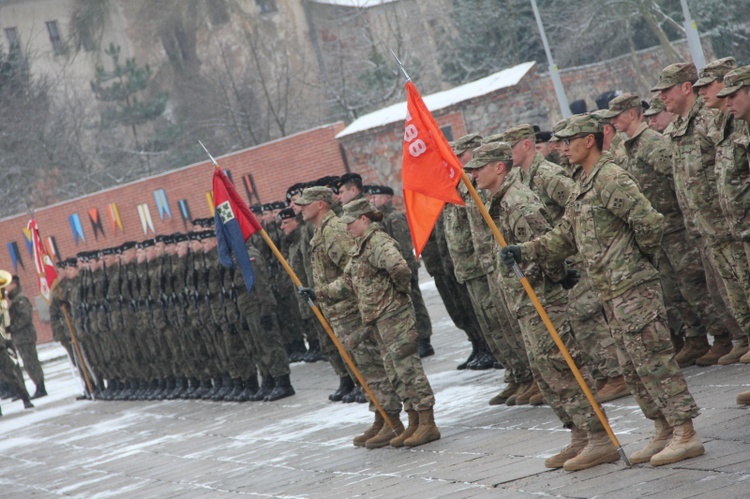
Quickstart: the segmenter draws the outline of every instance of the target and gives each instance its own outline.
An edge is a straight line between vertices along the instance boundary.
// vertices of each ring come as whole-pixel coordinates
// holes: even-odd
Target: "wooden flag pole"
[[[388,415],[369,387],[366,381],[341,343],[318,307],[308,298],[308,304],[339,352],[345,362],[349,367],[372,402],[387,424],[395,434],[395,427]],[[270,248],[277,259],[289,275],[297,289],[303,287],[301,282],[296,274],[265,230],[261,226],[260,233],[266,243]],[[199,141],[200,144],[211,160],[215,168],[219,168],[219,165],[203,144]]]
[[[86,386],[93,401],[95,399],[95,393],[81,349],[75,331],[67,306],[63,299],[59,286],[56,286],[57,297],[61,304],[61,308],[68,328],[71,335],[71,339],[78,358],[79,366],[77,366],[83,374]]]
[[[631,463],[608,422],[607,418],[602,411],[599,404],[585,382],[578,368],[560,337],[533,289],[517,263],[512,268],[531,300],[535,308],[560,351],[591,406],[626,465],[630,467]],[[465,171],[461,169],[461,178],[482,215],[485,221],[492,231],[494,236],[501,248],[507,247],[507,243],[489,214]]]

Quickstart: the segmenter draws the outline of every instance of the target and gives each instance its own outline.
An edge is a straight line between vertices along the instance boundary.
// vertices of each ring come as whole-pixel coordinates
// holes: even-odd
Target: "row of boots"
[[[149,381],[141,379],[132,379],[121,381],[117,379],[109,380],[105,386],[104,380],[97,383],[94,395],[94,399],[119,401],[128,400],[156,400],[195,399],[238,402],[255,401],[273,401],[295,395],[288,374],[274,377],[264,375],[260,385],[255,375],[246,379],[234,378],[228,375],[213,379],[209,378],[201,380],[197,378],[172,377]],[[85,395],[78,398],[91,398]]]
[[[489,400],[489,405],[500,405],[504,404],[510,406],[519,405],[526,405],[539,406],[545,404],[544,397],[538,386],[534,381],[529,383],[510,383],[498,394]],[[607,378],[597,382],[597,398],[600,403],[609,402],[630,395],[630,392],[622,375],[614,378]]]
[[[300,362],[313,363],[327,360],[320,347],[320,345],[317,339],[308,340],[309,344],[309,349],[305,342],[306,341],[300,339],[288,345],[286,349],[289,362],[291,363]]]
[[[31,401],[31,397],[25,387],[21,393],[16,393],[12,386],[8,384],[7,386],[0,387],[0,397],[4,399],[6,398],[10,398],[14,401],[19,400],[23,401],[24,409],[30,409],[35,407]],[[2,411],[0,408],[0,416],[2,416]]]
[[[407,447],[414,447],[438,440],[442,437],[435,423],[433,408],[421,411],[407,410],[408,426],[404,428],[398,412],[388,412],[387,417],[391,424],[387,424],[381,413],[376,410],[374,422],[363,434],[356,436],[353,440],[354,446],[370,449],[382,448],[389,445],[394,448]]]
[[[336,402],[340,401],[344,403],[366,403],[367,400],[359,388],[354,382],[351,377],[347,375],[340,378],[340,384],[336,391],[329,395],[328,400]]]
[[[681,368],[688,367],[694,365],[702,366],[721,365],[728,365],[736,363],[750,363],[750,346],[747,336],[733,342],[731,336],[715,336],[713,344],[709,345],[708,340],[705,336],[701,337],[691,337],[684,339],[673,335],[672,339],[676,354],[675,359]]]
[[[705,454],[705,450],[700,438],[693,428],[692,420],[676,426],[670,426],[665,418],[657,418],[655,422],[655,434],[644,449],[634,452],[629,458],[631,464],[637,464],[649,462],[652,466],[660,466],[678,462]],[[545,467],[554,469],[562,468],[568,471],[578,471],[602,464],[615,462],[621,459],[618,450],[614,445],[608,434],[603,430],[596,432],[587,432],[574,426],[571,429],[571,443],[557,454],[552,456],[545,461]]]
[[[486,370],[494,368],[500,369],[503,367],[495,358],[486,342],[483,340],[472,340],[472,351],[469,357],[462,363],[457,366],[457,370]]]

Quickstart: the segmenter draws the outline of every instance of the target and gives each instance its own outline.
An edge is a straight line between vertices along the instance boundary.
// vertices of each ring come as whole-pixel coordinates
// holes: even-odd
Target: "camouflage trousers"
[[[396,311],[389,311],[374,321],[374,326],[381,340],[381,352],[385,369],[394,388],[403,402],[404,410],[427,410],[435,405],[435,397],[423,368],[421,360],[417,353],[417,346],[418,334],[416,328],[416,321],[413,307],[408,306]]]
[[[568,311],[572,330],[577,342],[590,359],[588,366],[593,378],[599,380],[621,376],[615,343],[603,314],[602,307],[594,290],[590,277],[584,271],[578,284],[568,291]]]
[[[689,238],[686,229],[663,235],[657,266],[660,274],[664,298],[670,329],[677,334],[683,334],[687,337],[704,337],[708,334],[715,336],[722,336],[728,334],[717,312],[714,301],[708,291],[708,277],[704,267],[700,249],[696,241]]]
[[[518,320],[531,366],[535,373],[535,379],[547,402],[564,425],[568,427],[573,424],[580,429],[590,432],[603,431],[603,427],[570,368],[539,315],[535,312],[521,316]],[[567,316],[568,312],[567,304],[553,305],[548,304],[545,309],[561,340],[566,347],[591,392],[596,393],[593,380],[586,366],[588,359],[581,349],[572,333]]]
[[[410,293],[415,312],[417,330],[419,335],[419,339],[429,339],[432,335],[432,326],[430,317],[419,286],[418,267],[412,270],[411,289]]]
[[[664,308],[660,281],[651,281],[634,287],[623,294],[604,303],[604,308],[607,315],[612,333],[617,343],[620,362],[627,385],[646,417],[653,420],[660,416],[664,417],[671,426],[682,424],[694,418],[699,414],[699,410],[689,390],[686,382],[675,359],[675,354],[666,323],[666,312]]]
[[[731,241],[726,243],[713,245],[710,247],[712,260],[725,288],[726,294],[726,303],[732,315],[736,320],[745,336],[750,336],[750,278],[747,259],[742,242]],[[742,335],[735,334],[733,339],[740,339]]]
[[[350,373],[337,348],[317,318],[313,324],[317,337],[322,352],[326,357],[338,377],[343,377]],[[345,326],[352,321],[354,317],[359,317],[357,310],[356,314],[342,318],[328,319],[336,335],[338,336],[338,331],[347,327]]]
[[[24,369],[25,369],[33,383],[36,385],[44,381],[44,375],[41,364],[39,360],[35,342],[14,343],[14,345],[19,356],[23,362]]]
[[[508,310],[501,286],[496,280],[493,273],[466,282],[474,309],[479,320],[485,339],[493,354],[504,365],[504,382],[509,383],[524,383],[531,382],[533,377],[518,321]]]
[[[368,387],[384,410],[388,412],[397,413],[401,411],[401,400],[389,378],[385,368],[382,352],[384,347],[381,340],[374,327],[370,325],[364,326],[358,318],[356,320],[337,324],[335,331],[337,337],[352,359],[357,369],[365,381]],[[371,412],[376,412],[376,407],[368,395],[362,390],[369,402],[369,408]],[[360,384],[356,377],[347,365],[347,369],[355,383]]]
[[[480,341],[483,337],[480,324],[472,307],[467,307],[466,304],[470,302],[470,296],[465,283],[460,283],[456,280],[455,276],[442,273],[435,273],[433,277],[438,292],[449,315],[455,326],[465,332],[466,335],[470,342]]]
[[[14,391],[19,394],[25,392],[26,388],[23,380],[23,376],[20,368],[11,358],[6,348],[0,348],[0,382],[8,383],[12,386]]]

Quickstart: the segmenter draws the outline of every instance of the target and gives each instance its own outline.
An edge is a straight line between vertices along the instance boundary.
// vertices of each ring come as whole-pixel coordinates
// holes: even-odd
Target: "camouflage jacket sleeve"
[[[606,177],[601,177],[606,183],[601,192],[602,205],[619,218],[627,223],[634,230],[636,242],[643,253],[649,255],[655,255],[659,250],[664,228],[664,217],[653,208],[651,204],[641,192],[635,179],[628,173],[617,167],[612,169]]]
[[[381,244],[374,245],[373,250],[370,254],[369,262],[372,267],[384,270],[387,272],[396,290],[403,293],[409,293],[411,289],[411,283],[412,273],[407,263],[401,254],[400,249],[395,241],[391,240],[389,245],[387,239]]]
[[[322,286],[315,290],[317,296],[333,302],[337,302],[355,296],[355,292],[351,283],[350,270],[350,266],[348,265],[343,274],[335,280]]]
[[[523,260],[543,261],[553,263],[558,263],[563,261],[568,257],[578,252],[577,248],[573,226],[571,222],[571,211],[569,207],[557,227],[545,234],[530,241],[520,244]]]
[[[544,192],[546,196],[561,208],[564,209],[571,194],[575,188],[575,182],[567,176],[561,167],[547,163],[538,169],[537,173],[532,180],[535,185]]]
[[[516,205],[511,215],[510,222],[514,242],[519,243],[523,243],[531,241],[535,237],[540,236],[549,232],[551,228],[540,206],[526,205]],[[544,259],[539,261],[542,270],[552,281],[557,282],[565,278],[565,266],[562,261],[558,261],[550,259]]]
[[[402,255],[413,270],[419,269],[419,264],[414,255],[414,250],[410,231],[407,220],[404,214],[394,209],[387,215],[388,234],[396,240],[400,247]]]

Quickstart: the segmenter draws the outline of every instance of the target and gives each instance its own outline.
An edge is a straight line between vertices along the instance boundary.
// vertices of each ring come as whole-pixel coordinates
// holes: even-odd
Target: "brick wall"
[[[73,256],[78,252],[115,246],[130,240],[142,240],[155,235],[150,230],[144,235],[137,209],[140,204],[148,204],[156,234],[168,234],[192,229],[190,222],[184,225],[177,200],[186,199],[192,218],[208,217],[210,213],[205,193],[212,189],[212,165],[206,161],[135,182],[36,210],[36,217],[42,238],[54,237],[62,259]],[[340,174],[346,171],[344,159],[335,135],[345,127],[341,122],[310,130],[217,158],[220,167],[229,170],[240,195],[247,201],[247,196],[242,181],[242,175],[252,173],[258,195],[263,203],[282,199],[288,186],[295,182],[315,179],[325,175]],[[27,250],[22,229],[26,227],[29,217],[26,213],[0,220],[0,268],[14,272],[8,245],[12,240],[17,243],[25,268],[18,267],[17,272],[26,293],[34,301],[38,293],[33,262]],[[160,218],[154,196],[154,189],[164,189],[172,217]],[[73,212],[79,215],[85,238],[75,245],[68,218]],[[107,204],[116,203],[124,229],[113,231],[107,213]],[[97,208],[105,233],[95,239],[88,213],[90,208]],[[51,341],[51,331],[48,324],[41,322],[38,309],[35,319],[40,342]]]

